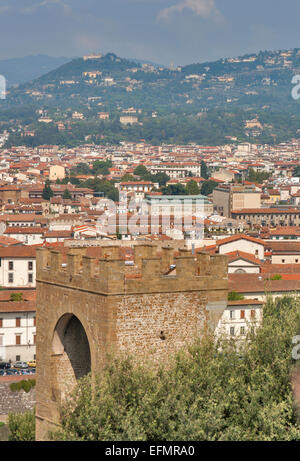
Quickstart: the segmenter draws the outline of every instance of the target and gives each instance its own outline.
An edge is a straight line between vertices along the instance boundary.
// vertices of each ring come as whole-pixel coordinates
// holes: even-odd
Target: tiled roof
[[[35,312],[36,310],[36,303],[31,301],[23,301],[17,302],[9,301],[7,302],[0,302],[0,312],[2,313],[15,312]]]
[[[239,234],[217,241],[217,246],[221,246],[221,245],[237,241],[242,239],[245,240],[246,240],[263,245],[264,247],[265,243],[263,240],[248,236],[249,235],[243,234]]]
[[[253,255],[246,252],[240,251],[232,251],[234,252],[226,253],[226,255],[230,262],[237,261],[235,260],[242,259],[250,262],[253,264],[261,266],[260,265],[260,260]]]
[[[36,249],[29,245],[24,245],[20,246],[12,246],[0,248],[0,258],[35,258],[36,253]]]
[[[246,209],[234,210],[233,209],[232,214],[300,214],[300,209],[286,209],[266,208],[252,208],[250,209]]]
[[[235,291],[241,293],[260,293],[264,295],[265,293],[280,292],[291,293],[296,291],[299,292],[300,290],[300,280],[269,280],[266,278],[266,274],[228,274],[229,282],[229,291]]]
[[[41,227],[26,227],[12,226],[7,228],[6,229],[4,233],[5,234],[43,234],[46,229]]]
[[[228,307],[233,306],[261,306],[264,304],[263,301],[260,301],[256,299],[246,299],[242,300],[228,301],[227,305]]]

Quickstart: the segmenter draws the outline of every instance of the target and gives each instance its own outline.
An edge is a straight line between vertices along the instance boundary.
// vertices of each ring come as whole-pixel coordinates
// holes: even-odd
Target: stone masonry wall
[[[116,328],[117,332],[118,350],[122,351],[126,351],[133,355],[151,355],[152,360],[160,362],[174,352],[201,335],[204,330],[207,318],[207,313],[205,309],[205,301],[202,294],[198,293],[172,293],[168,294],[134,295],[124,297],[118,305]]]
[[[0,383],[0,415],[6,415],[10,413],[22,413],[26,411],[31,410],[35,407],[36,399],[36,394],[35,389],[31,389],[29,394],[22,390],[18,392],[12,392],[9,387],[11,383],[7,382]]]

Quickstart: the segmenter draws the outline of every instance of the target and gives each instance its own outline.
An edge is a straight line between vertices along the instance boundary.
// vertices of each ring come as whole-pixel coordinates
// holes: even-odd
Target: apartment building
[[[160,163],[159,165],[151,166],[151,174],[164,173],[168,175],[172,179],[176,179],[188,177],[191,173],[195,177],[201,177],[201,165],[196,162],[185,162],[181,164],[169,163]]]
[[[258,327],[262,320],[263,303],[261,300],[251,299],[244,299],[246,300],[234,301],[228,301],[227,307],[223,313],[218,325],[216,332],[219,335],[225,334],[227,336],[238,339],[244,339],[248,333],[255,330]]]
[[[212,214],[213,210],[213,205],[206,196],[200,195],[183,195],[171,196],[163,195],[161,196],[157,195],[151,196],[146,196],[146,200],[149,210],[149,214],[156,215],[165,216],[163,215],[193,216],[200,215],[204,217]]]
[[[131,181],[129,182],[122,182],[117,185],[118,188],[120,192],[134,192],[135,194],[135,198],[139,200],[140,200],[144,199],[145,195],[149,193],[152,189],[156,189],[160,188],[158,183],[154,183],[150,181],[141,181],[133,182],[135,181]]]
[[[261,208],[250,208],[240,209],[235,208],[231,213],[232,218],[240,221],[247,225],[248,227],[252,228],[256,226],[270,227],[283,226],[300,226],[300,211],[299,209]]]
[[[249,208],[261,208],[261,189],[260,189],[253,185],[236,185],[230,184],[228,185],[221,185],[215,188],[213,192],[213,203],[215,211],[222,216],[231,217],[233,218],[232,211],[235,210],[241,210]]]
[[[34,288],[36,285],[36,258],[35,254],[36,252],[35,248],[28,246],[15,246],[9,247],[1,248],[0,255],[0,287],[19,288],[23,287],[26,288]]]
[[[36,312],[35,301],[19,301],[21,302],[3,301],[0,300],[0,361],[8,361],[12,362],[19,361],[28,361],[36,359]]]

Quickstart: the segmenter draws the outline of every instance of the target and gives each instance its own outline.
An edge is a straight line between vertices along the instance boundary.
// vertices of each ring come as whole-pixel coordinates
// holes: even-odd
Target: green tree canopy
[[[201,163],[201,176],[203,179],[207,179],[209,178],[209,174],[207,166],[205,162],[203,160]]]
[[[210,195],[213,191],[218,185],[217,181],[209,180],[204,182],[203,183],[201,189],[201,194],[206,196]]]
[[[92,383],[90,377],[83,378],[69,401],[65,402],[61,410],[61,427],[53,438],[59,440],[107,440],[132,441],[136,440],[161,441],[239,441],[254,440],[259,441],[300,440],[300,428],[293,400],[291,377],[298,365],[292,356],[292,338],[300,334],[300,301],[295,297],[267,301],[262,324],[256,331],[250,328],[246,341],[238,343],[225,337],[206,337],[186,347],[173,357],[169,356],[168,365],[162,364],[154,367],[149,364],[138,364],[128,356],[123,359],[110,359],[103,373]]]
[[[296,177],[300,177],[300,165],[298,165],[294,168],[293,172],[293,176]]]
[[[192,180],[188,182],[186,186],[186,191],[188,195],[196,195],[200,194],[200,191],[196,181]]]
[[[109,167],[110,169],[113,165],[111,161],[111,160],[104,161],[100,161],[98,160],[93,163],[92,173],[96,175],[105,175],[103,176],[109,175]]]
[[[168,186],[164,186],[161,188],[163,195],[185,195],[187,194],[186,189],[183,184],[169,184]]]
[[[71,172],[75,174],[75,175],[78,174],[83,175],[87,175],[91,174],[91,170],[88,164],[81,162],[76,165],[76,167],[72,168]]]
[[[62,198],[65,199],[72,199],[72,197],[70,191],[66,188],[63,193],[63,194]]]
[[[147,176],[149,173],[148,169],[143,165],[140,165],[135,168],[134,173],[137,176],[141,176],[139,177],[144,178],[146,174]]]
[[[53,192],[50,185],[50,182],[47,180],[45,184],[45,186],[42,193],[42,196],[44,200],[48,200],[49,201],[53,196]]]

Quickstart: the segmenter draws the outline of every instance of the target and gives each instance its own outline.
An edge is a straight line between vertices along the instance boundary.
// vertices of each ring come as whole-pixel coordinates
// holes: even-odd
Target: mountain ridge
[[[38,54],[36,55],[32,55],[21,57],[5,59],[0,60],[0,73],[6,78],[8,86],[18,85],[37,78],[43,75],[52,69],[56,68],[62,64],[72,59],[65,57],[56,57],[43,54]]]
[[[6,100],[0,102],[0,119],[4,125],[7,118],[32,127],[39,126],[39,118],[47,116],[52,124],[64,123],[67,119],[69,124],[77,123],[81,130],[85,129],[88,136],[96,136],[96,129],[106,130],[100,139],[112,139],[105,134],[113,130],[113,139],[151,138],[152,131],[154,140],[159,142],[182,138],[194,141],[204,134],[204,139],[212,143],[234,137],[241,140],[253,139],[262,142],[274,142],[289,136],[298,136],[300,125],[300,104],[292,96],[292,78],[300,73],[300,48],[290,50],[262,51],[256,54],[248,54],[235,58],[226,58],[210,62],[196,63],[176,68],[160,67],[120,57],[113,53],[76,58],[34,80],[9,90]],[[129,114],[135,114],[136,119],[132,119],[135,128],[120,126],[120,117],[130,109]],[[108,119],[105,125],[98,120],[101,112],[107,114]],[[181,126],[185,126],[181,138],[176,133]]]

